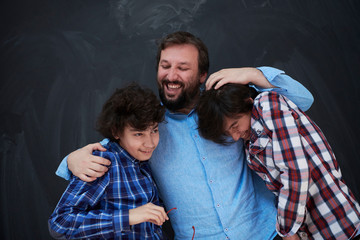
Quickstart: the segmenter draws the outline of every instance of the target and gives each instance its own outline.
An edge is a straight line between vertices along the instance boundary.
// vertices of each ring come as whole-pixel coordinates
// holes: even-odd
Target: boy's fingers
[[[165,221],[167,217],[165,212],[163,208],[158,206],[151,203],[148,206],[148,211],[150,219],[152,219],[156,221],[158,225],[162,225]]]
[[[157,214],[153,214],[152,217],[152,218],[156,223],[157,225],[161,225],[165,222],[164,221],[161,217],[161,216]]]
[[[156,206],[155,204],[157,211],[159,211],[163,219],[168,220],[169,219],[166,213],[164,208],[159,206]]]

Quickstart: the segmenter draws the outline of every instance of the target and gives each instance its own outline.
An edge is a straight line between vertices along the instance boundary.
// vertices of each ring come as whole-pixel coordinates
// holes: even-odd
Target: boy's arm
[[[206,83],[206,89],[210,89],[213,85],[215,89],[216,89],[227,83],[252,84],[258,92],[269,91],[275,91],[285,96],[294,102],[298,107],[304,111],[308,110],[311,106],[314,100],[312,94],[301,84],[287,75],[282,71],[275,68],[269,67],[261,67],[257,68],[247,67],[242,68],[238,68],[224,69],[214,73],[209,77]]]
[[[109,173],[95,181],[88,183],[81,180],[73,176],[70,183],[60,200],[53,213],[50,217],[48,223],[50,232],[53,237],[58,239],[81,238],[99,238],[114,239],[131,230],[129,226],[145,222],[151,222],[158,225],[162,225],[165,221],[169,219],[166,214],[164,208],[151,203],[146,204],[129,210],[126,206],[119,206],[120,210],[112,209],[100,209],[96,207],[101,199],[103,199],[107,187],[112,180]],[[104,157],[116,161],[114,154],[107,152],[94,152],[95,155]]]
[[[57,169],[56,174],[57,175],[67,180],[70,180],[72,174],[78,177],[82,180],[87,182],[94,181],[98,177],[103,176],[108,169],[106,166],[108,166],[112,163],[109,160],[98,156],[93,156],[92,152],[97,150],[99,151],[103,151],[107,150],[101,145],[105,145],[108,141],[108,139],[105,139],[99,143],[90,144],[73,152],[64,158]]]
[[[274,93],[270,93],[263,95],[260,99],[264,104],[260,103],[259,111],[263,119],[265,125],[272,133],[272,157],[275,165],[281,173],[280,178],[282,186],[279,191],[277,213],[277,230],[280,236],[293,236],[297,233],[305,218],[306,204],[308,193],[310,172],[307,159],[304,151],[300,134],[299,134],[295,118],[297,114],[294,110],[290,108],[285,100],[281,95]]]
[[[98,237],[113,238],[116,236],[120,236],[122,232],[130,230],[129,217],[129,210],[105,210],[101,209],[95,210],[88,210],[94,208],[101,199],[110,180],[109,174],[107,174],[93,182],[89,183],[84,182],[75,177],[72,177],[71,181],[55,209],[48,222],[51,235],[56,238],[79,238]]]

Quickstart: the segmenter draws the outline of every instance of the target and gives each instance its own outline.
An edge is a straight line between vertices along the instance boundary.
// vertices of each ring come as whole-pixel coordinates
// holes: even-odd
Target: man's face
[[[181,45],[172,45],[162,50],[158,67],[157,79],[160,97],[163,103],[169,110],[187,113],[194,107],[200,94],[200,85],[206,80],[206,74],[199,75],[198,62],[198,51],[195,46],[188,44],[183,44]]]

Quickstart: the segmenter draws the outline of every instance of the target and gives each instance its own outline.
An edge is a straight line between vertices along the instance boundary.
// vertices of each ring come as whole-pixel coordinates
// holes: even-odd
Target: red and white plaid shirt
[[[345,184],[342,177],[340,169],[333,152],[322,132],[316,124],[293,103],[285,97],[274,92],[264,92],[255,99],[251,123],[251,137],[246,146],[248,166],[264,179],[268,188],[278,197],[277,208],[277,231],[282,236],[289,236],[298,233],[302,239],[334,239],[339,240],[352,238],[360,225],[360,207],[354,196]]]

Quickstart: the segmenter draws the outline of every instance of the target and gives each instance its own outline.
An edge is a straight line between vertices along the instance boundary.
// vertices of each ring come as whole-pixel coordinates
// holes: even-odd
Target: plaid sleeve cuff
[[[116,236],[121,236],[123,232],[128,232],[131,230],[129,222],[129,211],[128,209],[126,210],[115,210],[113,214],[113,221],[115,233]]]

